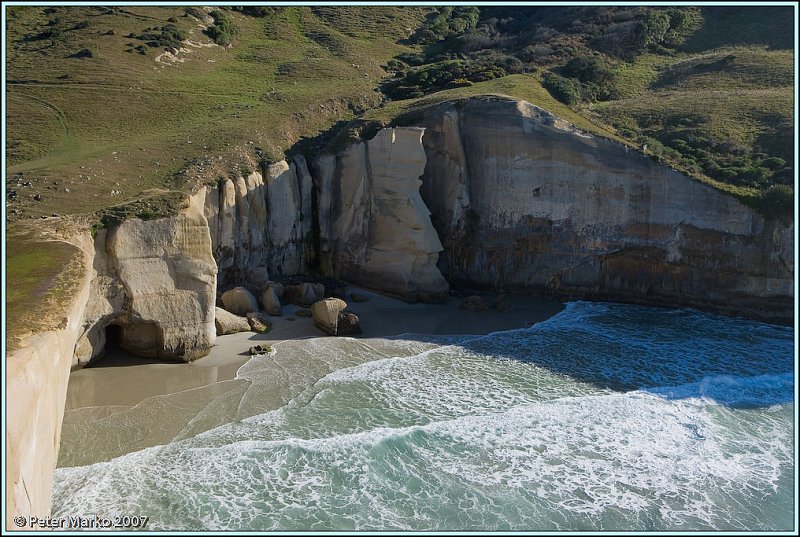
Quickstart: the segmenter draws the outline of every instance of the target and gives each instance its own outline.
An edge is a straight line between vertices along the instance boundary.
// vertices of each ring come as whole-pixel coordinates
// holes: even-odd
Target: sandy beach
[[[99,361],[96,365],[73,372],[70,377],[63,427],[59,466],[88,464],[198,433],[221,424],[235,415],[237,406],[248,389],[248,381],[236,378],[238,369],[250,360],[249,347],[261,343],[280,347],[282,342],[304,340],[316,343],[329,338],[314,326],[312,319],[296,316],[297,306],[285,305],[282,317],[271,317],[272,329],[266,334],[249,332],[220,336],[207,356],[191,363],[160,363],[130,356],[120,351]],[[358,288],[348,287],[346,297],[355,292],[368,298],[365,302],[348,301],[348,309],[359,316],[363,333],[358,339],[382,338],[404,334],[428,334],[443,335],[480,334],[525,327],[549,318],[563,310],[563,303],[513,297],[511,309],[502,312],[491,309],[479,312],[466,311],[459,308],[462,298],[452,297],[444,304],[410,304]],[[159,428],[143,427],[156,414],[159,418]]]
[[[216,343],[207,356],[191,363],[162,363],[130,356],[120,351],[99,361],[96,365],[72,373],[68,389],[66,410],[111,405],[134,405],[148,398],[201,387],[214,383],[234,379],[238,368],[250,359],[249,347],[261,343],[273,345],[288,340],[328,337],[315,327],[311,318],[296,317],[295,312],[301,307],[285,304],[282,317],[271,317],[272,327],[269,333],[242,332],[218,337]],[[410,304],[363,289],[348,287],[347,296],[354,291],[369,298],[366,302],[348,302],[348,309],[359,316],[363,333],[359,338],[389,337],[407,333],[430,334],[481,334],[524,327],[549,318],[561,311],[564,306],[559,302],[528,299],[523,297],[513,297],[511,309],[502,313],[492,309],[480,312],[465,311],[459,308],[461,298],[451,297],[445,304]]]

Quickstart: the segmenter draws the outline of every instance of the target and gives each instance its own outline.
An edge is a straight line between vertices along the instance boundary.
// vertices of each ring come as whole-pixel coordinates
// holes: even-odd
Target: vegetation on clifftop
[[[421,28],[409,40],[419,44],[418,52],[400,54],[386,65],[391,74],[382,87],[392,99],[417,99],[485,81],[527,75],[547,90],[551,96],[591,122],[590,131],[612,131],[656,160],[732,194],[771,217],[786,213],[793,206],[792,187],[794,181],[793,110],[793,21],[791,7],[662,7],[610,6],[548,7],[479,7],[477,19],[464,21],[462,8],[443,8],[428,16]]]

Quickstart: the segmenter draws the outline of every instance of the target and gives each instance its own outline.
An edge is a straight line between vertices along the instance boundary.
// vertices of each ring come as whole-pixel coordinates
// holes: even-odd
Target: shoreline
[[[247,332],[218,336],[208,355],[189,363],[162,362],[135,357],[120,350],[90,366],[70,373],[65,411],[69,412],[87,408],[136,405],[147,399],[199,388],[235,379],[238,369],[250,360],[249,347],[261,343],[273,345],[283,341],[335,337],[326,335],[315,327],[311,318],[296,317],[296,311],[303,308],[293,305],[284,305],[282,317],[269,317],[273,328],[266,334]],[[459,308],[462,298],[452,296],[443,304],[411,304],[358,287],[347,286],[346,297],[354,292],[369,298],[364,302],[348,301],[348,310],[358,315],[363,333],[355,339],[391,337],[403,334],[448,335],[481,335],[499,331],[523,328],[550,318],[564,310],[564,302],[534,299],[510,295],[512,307],[504,312],[491,309],[479,312],[466,311]]]
[[[282,391],[280,365],[271,390],[278,390],[274,394],[259,388],[254,396],[250,380],[236,377],[239,369],[253,358],[248,351],[251,346],[261,343],[273,345],[289,342],[311,349],[328,339],[335,341],[343,338],[326,335],[315,327],[311,318],[298,317],[294,314],[301,307],[288,305],[283,307],[283,317],[271,317],[272,329],[266,334],[248,332],[219,336],[208,355],[191,363],[165,363],[135,357],[121,351],[100,360],[96,365],[73,371],[69,378],[57,467],[82,466],[110,460],[125,454],[187,438],[240,418],[239,405],[244,397],[272,398]],[[406,334],[423,336],[436,335],[482,335],[500,331],[523,328],[550,318],[565,309],[564,303],[511,296],[511,308],[506,311],[488,310],[476,312],[459,309],[462,298],[451,297],[443,304],[410,304],[360,288],[347,287],[346,296],[354,292],[367,297],[368,301],[348,303],[348,309],[359,316],[363,334],[352,338],[358,340],[373,340]],[[153,427],[152,416],[159,416],[158,427]]]

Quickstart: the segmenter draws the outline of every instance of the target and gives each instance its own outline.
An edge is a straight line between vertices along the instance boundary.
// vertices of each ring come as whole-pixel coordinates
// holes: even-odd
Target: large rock
[[[793,313],[793,223],[767,220],[734,197],[681,174],[622,144],[582,133],[571,124],[529,103],[498,97],[478,97],[457,104],[446,103],[427,110],[418,124],[426,128],[422,142],[428,157],[421,192],[444,248],[440,265],[449,282],[525,293],[708,308],[771,320],[790,320]]]
[[[473,295],[464,299],[459,305],[460,309],[463,309],[468,311],[477,312],[484,311],[488,309],[487,305],[482,297],[478,295]]]
[[[264,310],[271,316],[282,316],[280,301],[274,288],[270,287],[261,294],[261,304]]]
[[[251,330],[258,333],[266,333],[271,330],[272,326],[267,316],[260,312],[250,312],[245,316]]]
[[[335,298],[327,298],[313,304],[311,308],[312,312],[312,318],[315,325],[321,330],[329,335],[337,335],[338,331],[338,326],[339,314],[348,306],[343,300]]]
[[[252,311],[258,311],[259,307],[255,297],[250,291],[242,287],[237,287],[222,294],[223,307],[228,311],[237,315],[243,316]]]
[[[250,331],[251,328],[247,318],[239,316],[217,307],[215,310],[215,319],[216,335],[222,335]]]
[[[284,302],[286,302],[307,307],[323,299],[325,288],[323,284],[306,282],[308,283],[297,284],[286,287],[284,294]]]
[[[341,336],[346,336],[362,334],[362,331],[360,325],[360,321],[357,315],[351,312],[347,312],[341,311],[338,316],[336,335]]]
[[[207,354],[216,337],[214,318],[217,267],[213,258],[207,220],[204,216],[201,201],[196,197],[191,197],[187,208],[178,216],[148,221],[130,219],[97,235],[95,242],[94,276],[87,312],[84,318],[84,331],[75,347],[75,365],[97,358],[103,354],[108,334],[113,334],[117,344],[132,354],[148,358],[191,361]]]

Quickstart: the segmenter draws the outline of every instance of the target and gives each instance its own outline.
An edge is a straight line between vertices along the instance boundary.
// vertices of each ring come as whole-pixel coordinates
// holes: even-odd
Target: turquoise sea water
[[[667,310],[624,305],[575,302],[551,319],[530,328],[481,336],[404,335],[393,339],[325,339],[279,344],[271,355],[255,357],[240,369],[237,377],[249,381],[245,394],[237,399],[234,421],[183,439],[88,466],[59,468],[55,476],[53,514],[149,515],[148,529],[219,530],[668,530],[791,530],[794,516],[793,475],[793,330],[789,328],[703,314],[693,310]]]

